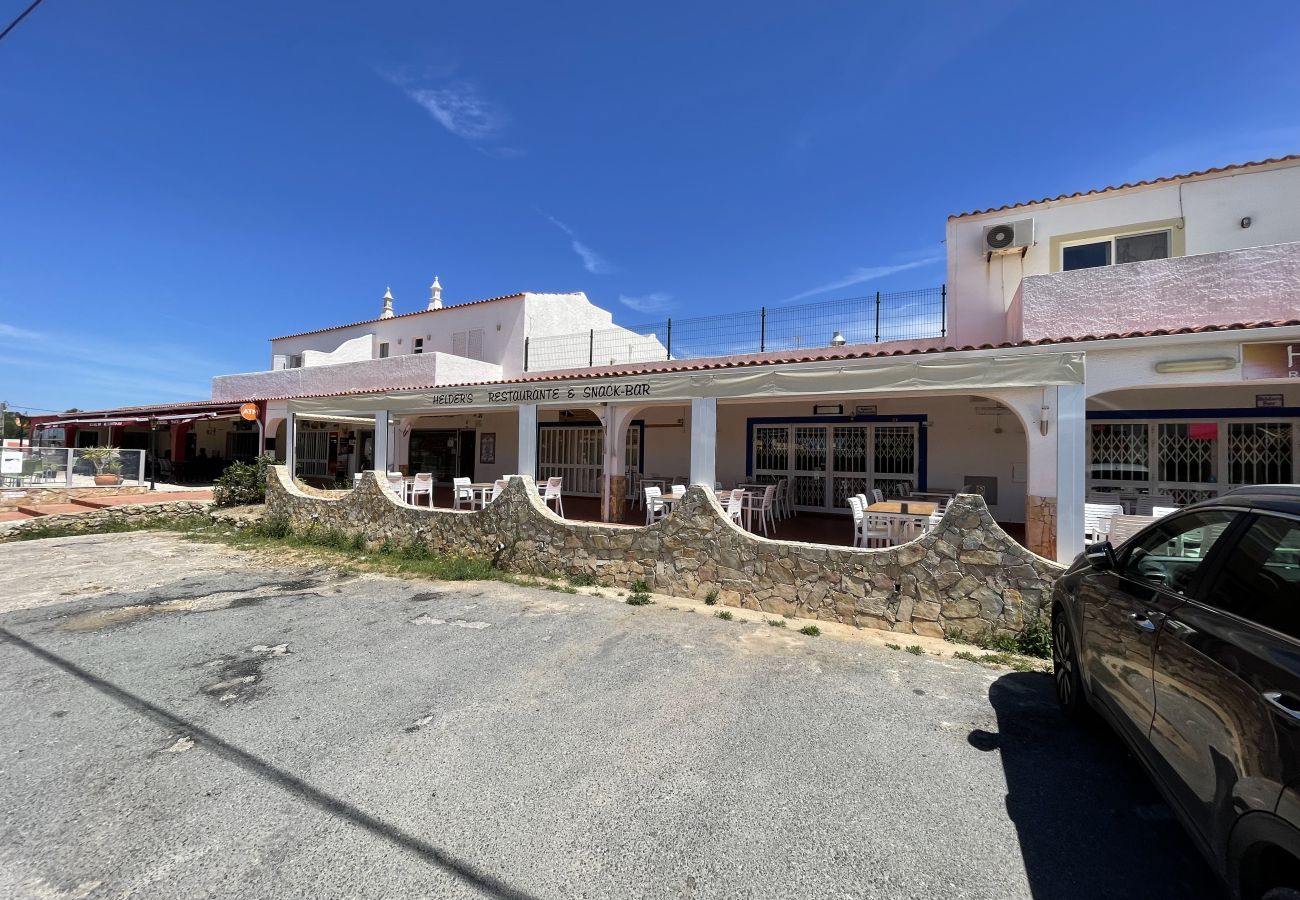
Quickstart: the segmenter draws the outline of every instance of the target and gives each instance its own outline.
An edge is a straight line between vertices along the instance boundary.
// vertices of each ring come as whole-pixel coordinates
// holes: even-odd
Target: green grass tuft
[[[726,621],[731,621],[734,617],[731,611],[727,610],[721,610],[714,614],[716,618]]]
[[[821,630],[816,624],[809,624],[800,629],[799,633],[807,636],[814,637],[821,635]]]

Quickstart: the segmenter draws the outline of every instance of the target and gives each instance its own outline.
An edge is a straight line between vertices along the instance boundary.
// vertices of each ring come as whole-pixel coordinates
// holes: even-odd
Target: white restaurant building
[[[485,481],[516,472],[564,476],[566,494],[599,496],[604,519],[621,518],[635,475],[661,474],[729,485],[761,476],[792,476],[796,509],[843,513],[845,496],[870,489],[979,487],[999,522],[1025,524],[1025,544],[1045,556],[1068,560],[1082,548],[1083,504],[1088,490],[1172,496],[1182,504],[1250,483],[1295,481],[1300,421],[1300,155],[954,215],[947,222],[947,287],[622,329],[581,294],[523,293],[443,307],[436,282],[427,308],[395,315],[388,295],[377,318],[273,339],[269,370],[214,378],[212,408],[259,405],[258,443],[288,459],[302,478],[343,481],[362,468],[396,468]],[[129,432],[155,413],[109,410],[75,416],[79,430],[107,425]]]

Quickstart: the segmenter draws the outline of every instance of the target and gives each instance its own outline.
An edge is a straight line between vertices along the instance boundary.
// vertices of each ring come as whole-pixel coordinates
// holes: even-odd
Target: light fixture
[[[835,347],[844,346],[847,342],[845,338],[840,331],[837,330],[834,334],[830,342],[830,346]]]
[[[1241,219],[1239,224],[1241,228],[1246,229],[1250,227],[1252,223],[1252,219],[1249,215]]]
[[[1226,371],[1235,368],[1238,361],[1232,357],[1210,357],[1208,358],[1157,361],[1154,365],[1154,369],[1157,373],[1166,374]]]

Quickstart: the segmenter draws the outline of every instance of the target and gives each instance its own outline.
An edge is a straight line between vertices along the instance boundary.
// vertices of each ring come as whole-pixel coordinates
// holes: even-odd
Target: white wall
[[[600,331],[614,329],[611,313],[592,304],[582,292],[560,294],[533,293],[487,302],[444,307],[297,337],[288,337],[272,341],[272,361],[294,355],[304,355],[304,365],[323,365],[377,357],[379,343],[388,343],[390,357],[412,355],[415,338],[424,338],[423,353],[453,353],[453,334],[478,330],[482,332],[482,360],[500,365],[505,379],[523,374],[524,337],[536,339],[556,335],[580,335],[592,329]],[[585,343],[582,347],[571,364],[586,367],[587,357]],[[643,344],[647,339],[636,336]]]
[[[947,230],[950,334],[956,345],[1003,342],[1006,338],[1005,315],[1023,277],[1053,272],[1051,237],[1103,229],[1121,230],[1135,224],[1181,219],[1186,255],[1300,241],[1300,163],[1293,162],[1243,171],[1023,206],[1000,212],[949,219]],[[984,259],[982,235],[985,226],[1028,218],[1035,219],[1035,243],[1022,259],[1018,253]],[[1252,227],[1243,230],[1239,223],[1243,215],[1252,217]]]
[[[212,399],[226,401],[309,396],[335,393],[422,387],[496,381],[502,379],[502,369],[498,365],[443,353],[428,352],[418,355],[395,356],[384,359],[370,359],[327,366],[317,366],[218,376],[213,379]]]

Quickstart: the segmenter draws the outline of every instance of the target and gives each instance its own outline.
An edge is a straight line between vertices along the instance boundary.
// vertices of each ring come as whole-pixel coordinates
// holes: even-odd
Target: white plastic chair
[[[406,484],[404,476],[399,472],[387,472],[386,477],[389,488],[396,496],[404,502],[406,501]]]
[[[726,505],[726,511],[730,519],[739,526],[742,526],[742,521],[744,506],[745,490],[737,488],[729,492]]]
[[[471,487],[472,482],[470,478],[466,477],[455,477],[453,480],[453,506],[456,510],[462,508],[462,504],[468,505],[470,509],[474,509],[474,498],[473,491]]]
[[[505,479],[499,479],[494,481],[493,487],[488,502],[495,501],[499,495],[503,492],[508,485],[508,481]]]
[[[1084,524],[1085,540],[1092,542],[1104,540],[1112,519],[1116,516],[1125,514],[1123,507],[1117,504],[1113,505],[1084,503]]]
[[[681,499],[684,495],[686,491],[686,486],[681,484],[675,484],[671,486],[671,496],[675,499]]]
[[[646,526],[666,515],[667,505],[663,502],[661,489],[656,486],[644,487],[644,493],[646,508]]]
[[[1140,495],[1136,502],[1136,514],[1142,516],[1155,516],[1154,509],[1157,505],[1163,508],[1179,508],[1173,497],[1165,495]]]
[[[777,488],[774,483],[765,488],[758,507],[764,535],[768,534],[769,522],[773,531],[776,527],[775,516],[775,497]]]
[[[930,514],[921,532],[922,535],[929,534],[936,528],[943,518],[943,513],[936,508],[936,511]]]
[[[1151,515],[1157,518],[1160,518],[1174,513],[1179,511],[1180,507],[1176,506],[1153,506]]]
[[[877,503],[884,502],[884,495],[882,490],[878,488],[871,488],[871,495],[873,499],[873,502]]]
[[[354,473],[353,480],[353,487],[354,489],[360,486],[361,481],[363,477],[364,472],[358,472]]]
[[[417,497],[424,494],[428,499],[428,506],[433,507],[433,478],[432,473],[416,473],[413,480],[408,487],[409,502],[414,505]]]
[[[864,507],[861,499],[859,495],[846,497],[846,502],[852,513],[853,525],[853,546],[857,547],[862,546],[864,537],[863,531],[864,517]]]
[[[868,547],[888,547],[892,545],[894,531],[891,519],[887,514],[871,513],[865,513],[862,528],[862,545]]]
[[[564,516],[562,500],[562,477],[548,477],[546,484],[544,485],[542,499],[549,505],[554,503],[556,514],[562,517]]]

